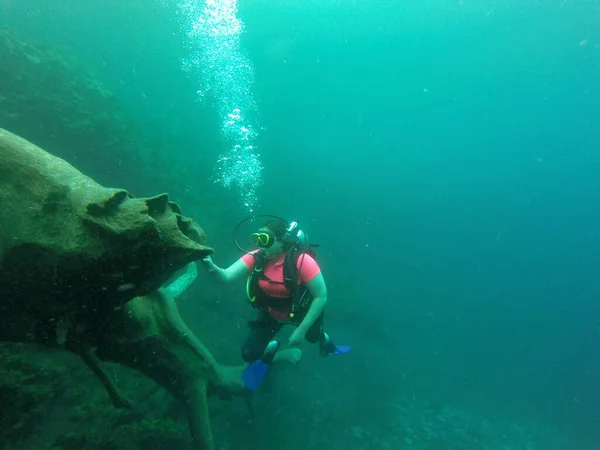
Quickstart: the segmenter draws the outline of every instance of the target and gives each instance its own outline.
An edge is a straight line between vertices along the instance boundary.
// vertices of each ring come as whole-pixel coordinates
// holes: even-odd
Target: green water
[[[214,426],[219,448],[266,449],[595,449],[600,441],[599,280],[600,123],[600,2],[590,0],[506,1],[293,1],[239,0],[237,16],[245,26],[237,48],[251,71],[199,97],[211,68],[185,72],[183,61],[194,53],[174,2],[1,0],[0,25],[21,39],[71,56],[114,92],[120,107],[150,141],[162,143],[155,150],[163,162],[150,168],[125,159],[122,177],[85,149],[62,156],[102,183],[116,184],[145,196],[165,189],[207,229],[217,264],[227,265],[240,255],[229,237],[237,222],[249,212],[242,195],[249,189],[227,188],[215,180],[217,160],[231,151],[231,139],[223,130],[224,94],[238,88],[255,133],[251,143],[262,168],[256,188],[254,210],[300,221],[319,247],[319,258],[329,290],[328,328],[339,342],[354,346],[347,358],[319,360],[310,348],[298,370],[277,371],[256,402],[260,417],[250,424],[243,406],[219,406]],[[244,305],[242,286],[221,288],[202,276],[179,303],[183,317],[219,358],[236,363],[250,310]],[[186,425],[183,417],[169,410],[158,414]],[[129,175],[137,170],[149,171],[142,178]],[[200,46],[201,56],[212,50]]]

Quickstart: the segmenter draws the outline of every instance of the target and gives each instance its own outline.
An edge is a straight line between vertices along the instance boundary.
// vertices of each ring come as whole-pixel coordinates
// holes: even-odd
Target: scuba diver
[[[301,350],[297,347],[305,340],[311,343],[318,343],[321,356],[346,353],[350,351],[349,347],[335,345],[323,328],[324,308],[327,301],[327,287],[314,253],[306,235],[296,222],[289,223],[278,216],[263,215],[248,217],[238,224],[234,232],[234,242],[245,254],[226,269],[218,267],[209,255],[201,262],[218,281],[228,283],[247,275],[246,291],[250,304],[258,310],[255,320],[249,322],[249,333],[242,347],[242,357],[249,365],[242,377],[251,391],[255,390],[265,374],[271,361],[286,360],[295,363],[301,358]],[[259,248],[249,252],[239,245],[235,237],[241,225],[251,219],[265,216],[270,219],[251,235],[253,244]],[[283,326],[289,324],[296,327],[289,337],[287,350],[276,355],[280,342],[273,339]]]

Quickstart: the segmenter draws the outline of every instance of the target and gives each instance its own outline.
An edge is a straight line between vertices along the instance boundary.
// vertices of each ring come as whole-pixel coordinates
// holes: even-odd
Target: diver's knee
[[[261,351],[256,351],[256,349],[251,348],[248,346],[244,346],[241,351],[241,355],[243,360],[248,363],[254,362],[255,361],[259,359],[262,355]]]

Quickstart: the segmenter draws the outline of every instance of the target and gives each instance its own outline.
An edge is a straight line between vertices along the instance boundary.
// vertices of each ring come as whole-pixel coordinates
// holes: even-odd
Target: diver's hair
[[[273,219],[266,222],[262,225],[262,228],[266,228],[270,230],[274,235],[277,240],[282,240],[286,237],[287,233],[287,224],[284,220],[280,219]]]

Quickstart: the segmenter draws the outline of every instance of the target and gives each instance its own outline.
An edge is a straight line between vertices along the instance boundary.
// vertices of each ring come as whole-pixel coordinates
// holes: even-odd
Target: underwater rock
[[[168,185],[171,192],[177,189],[178,180],[166,177],[165,173],[179,172],[188,162],[168,161],[170,171],[158,170],[167,166],[166,149],[183,145],[182,140],[163,130],[155,131],[157,124],[146,124],[124,106],[118,97],[101,81],[93,69],[65,51],[40,43],[22,40],[19,36],[5,29],[0,29],[0,128],[8,129],[78,167],[82,171],[105,183],[133,187],[161,184]]]
[[[100,359],[126,365],[144,374],[166,389],[176,398],[182,401],[185,406],[195,449],[212,450],[214,446],[210,425],[207,398],[208,393],[229,397],[246,395],[247,391],[241,377],[244,366],[220,366],[212,355],[187,327],[178,312],[173,298],[164,288],[150,295],[136,298],[124,306],[123,310],[113,312],[108,319],[106,331],[98,342],[97,353]]]
[[[61,157],[70,161],[77,161],[84,171],[94,170],[95,175],[112,169],[111,175],[107,179],[124,179],[128,172],[119,161],[128,161],[139,155],[139,142],[130,121],[124,115],[115,96],[81,65],[71,58],[52,49],[22,41],[6,30],[0,30],[0,87],[0,128],[9,129]],[[81,153],[80,142],[87,142],[85,158]]]
[[[124,190],[104,188],[64,161],[53,156],[20,137],[0,129],[0,267],[0,312],[26,305],[30,310],[45,313],[93,313],[109,310],[135,297],[154,292],[178,270],[189,263],[212,253],[212,249],[202,244],[205,239],[204,231],[192,220],[182,216],[180,208],[164,194],[151,198],[134,198]]]
[[[183,217],[180,208],[164,194],[151,198],[134,198],[124,190],[104,188],[67,163],[6,130],[0,129],[0,301],[0,341],[29,342],[67,350],[79,355],[99,378],[117,407],[130,406],[101,368],[101,361],[112,361],[133,367],[151,378],[185,402],[196,449],[213,449],[206,402],[208,388],[230,395],[242,395],[241,368],[226,368],[219,365],[183,322],[168,291],[159,289],[177,270],[194,261],[212,253],[212,249],[204,245],[205,233],[193,220]]]

